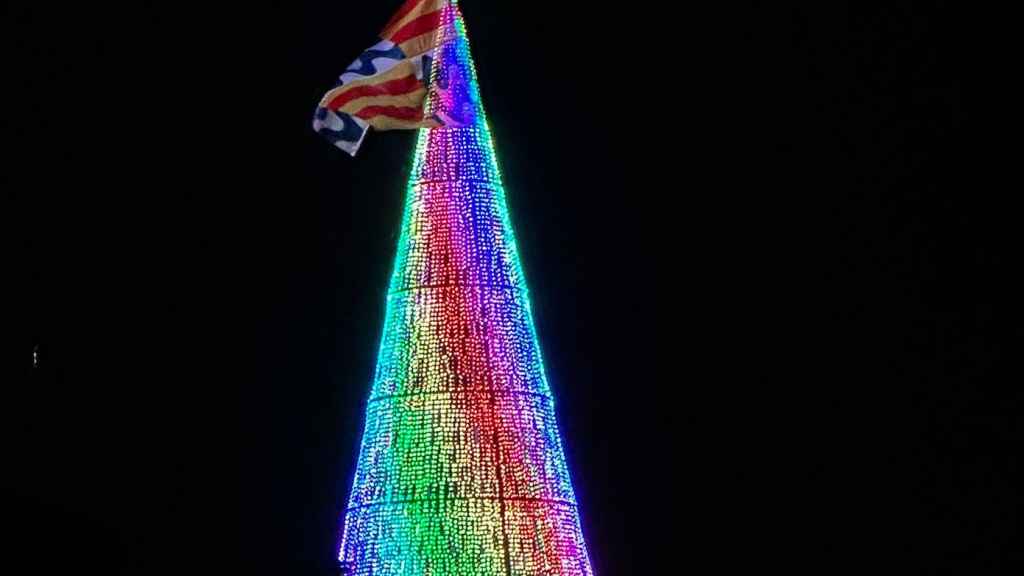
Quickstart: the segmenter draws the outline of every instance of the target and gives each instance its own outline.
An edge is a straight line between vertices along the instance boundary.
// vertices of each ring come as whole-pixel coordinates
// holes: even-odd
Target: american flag
[[[370,127],[380,130],[409,129],[461,124],[466,116],[444,108],[443,104],[453,99],[438,97],[434,105],[428,105],[431,78],[436,56],[440,53],[443,60],[451,60],[445,56],[457,39],[453,24],[455,7],[450,0],[407,0],[381,32],[379,42],[367,50],[344,71],[335,87],[323,97],[317,108],[313,124],[314,130],[354,157]],[[445,69],[435,73],[445,79],[445,89],[450,84]]]

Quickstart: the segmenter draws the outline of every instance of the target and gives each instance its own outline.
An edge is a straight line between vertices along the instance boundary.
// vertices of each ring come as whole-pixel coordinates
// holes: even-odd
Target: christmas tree
[[[480,98],[463,20],[454,1],[443,10],[443,38],[432,58],[428,113],[449,115],[441,127],[420,129],[390,288],[376,374],[368,404],[360,454],[344,522],[339,559],[347,572],[361,576],[592,575],[536,333],[527,292],[490,132]]]

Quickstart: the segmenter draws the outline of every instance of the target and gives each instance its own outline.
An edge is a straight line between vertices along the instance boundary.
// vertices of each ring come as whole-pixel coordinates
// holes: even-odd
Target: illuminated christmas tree
[[[490,133],[480,98],[462,19],[454,2],[444,8],[443,29],[447,37],[432,56],[429,114],[454,116],[441,127],[420,129],[406,200],[402,228],[388,295],[386,317],[374,384],[368,404],[359,460],[345,517],[339,557],[345,570],[358,576],[592,575],[555,416],[555,410],[533,324],[529,300]]]

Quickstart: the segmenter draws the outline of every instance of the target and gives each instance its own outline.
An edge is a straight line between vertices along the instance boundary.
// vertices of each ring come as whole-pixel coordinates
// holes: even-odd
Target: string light
[[[492,140],[482,105],[462,18],[453,2],[443,16],[452,39],[437,53],[431,81],[444,83],[445,107],[474,119],[469,126],[425,129],[419,134],[390,289],[376,375],[368,405],[360,455],[346,514],[339,558],[349,573],[362,576],[592,575],[555,417],[555,407],[546,378]],[[442,70],[455,70],[441,79]]]

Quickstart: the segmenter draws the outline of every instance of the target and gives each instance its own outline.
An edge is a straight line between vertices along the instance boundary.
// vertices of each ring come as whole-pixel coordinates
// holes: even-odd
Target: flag
[[[313,123],[314,130],[351,155],[355,155],[370,127],[380,130],[409,129],[428,127],[465,125],[472,122],[475,106],[468,100],[467,81],[457,65],[459,54],[459,34],[455,33],[455,9],[450,0],[407,0],[381,32],[379,42],[367,50],[344,71],[338,82],[322,99],[317,108]],[[436,77],[435,86],[431,85],[431,77]]]

